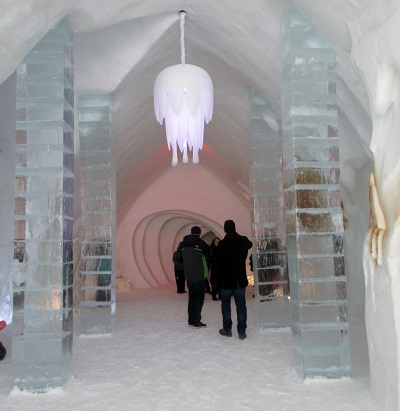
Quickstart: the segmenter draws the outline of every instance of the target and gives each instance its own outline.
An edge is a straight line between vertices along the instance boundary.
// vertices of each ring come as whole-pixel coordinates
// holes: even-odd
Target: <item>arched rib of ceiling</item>
[[[164,286],[175,282],[174,271],[172,260],[172,255],[177,246],[184,236],[190,233],[190,230],[193,225],[197,225],[201,227],[203,235],[210,232],[222,234],[222,229],[221,225],[204,216],[187,211],[177,210],[169,210],[169,212],[162,212],[149,215],[139,223],[133,233],[132,240],[132,252],[138,268],[138,273],[149,286],[154,287]]]
[[[124,277],[130,280],[135,288],[157,287],[170,282],[173,270],[172,263],[172,252],[184,235],[188,234],[192,225],[198,225],[202,227],[203,235],[210,231],[222,237],[223,232],[222,228],[225,219],[235,219],[238,231],[250,237],[250,213],[248,202],[241,199],[242,195],[232,191],[211,173],[200,165],[186,164],[178,164],[178,166],[169,168],[156,182],[147,188],[140,198],[135,202],[127,215],[118,227],[117,234],[117,260]]]

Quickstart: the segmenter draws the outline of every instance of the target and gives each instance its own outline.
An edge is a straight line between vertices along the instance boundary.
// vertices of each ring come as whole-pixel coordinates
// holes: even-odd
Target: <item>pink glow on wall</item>
[[[189,233],[191,225],[201,225],[203,235],[210,232],[223,237],[223,224],[226,219],[236,220],[237,231],[250,237],[250,212],[239,198],[217,179],[200,165],[186,164],[181,163],[176,167],[170,168],[162,177],[149,187],[132,207],[130,211],[118,227],[117,233],[117,250],[118,274],[131,281],[133,288],[149,288],[162,286],[174,282],[172,259],[172,254],[178,243],[185,234]]]

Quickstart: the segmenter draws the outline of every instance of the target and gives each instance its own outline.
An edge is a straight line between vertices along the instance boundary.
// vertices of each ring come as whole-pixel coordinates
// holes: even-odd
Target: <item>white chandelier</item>
[[[172,162],[173,167],[178,164],[177,145],[183,155],[183,162],[188,163],[188,148],[193,151],[192,163],[199,163],[198,151],[202,149],[204,132],[204,123],[211,121],[213,112],[213,83],[207,72],[199,67],[185,63],[184,27],[186,11],[180,11],[181,47],[181,64],[168,67],[159,73],[154,84],[154,108],[157,121],[162,124],[165,117],[165,124],[168,148],[173,151]]]

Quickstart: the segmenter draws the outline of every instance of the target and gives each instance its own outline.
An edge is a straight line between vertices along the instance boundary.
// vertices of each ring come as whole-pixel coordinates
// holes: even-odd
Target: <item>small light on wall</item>
[[[173,167],[178,163],[177,146],[183,154],[183,162],[188,163],[188,149],[193,151],[192,158],[193,163],[199,163],[198,151],[202,149],[204,133],[204,123],[211,121],[213,112],[213,84],[211,78],[205,70],[197,66],[185,63],[184,28],[186,11],[180,11],[181,44],[181,64],[168,67],[159,73],[154,84],[154,109],[157,120],[161,125],[165,117],[166,135],[169,149],[173,151],[172,163]]]

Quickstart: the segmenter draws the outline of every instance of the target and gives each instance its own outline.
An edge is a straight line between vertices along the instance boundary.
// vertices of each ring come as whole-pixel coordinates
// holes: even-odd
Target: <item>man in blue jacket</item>
[[[219,330],[220,335],[228,337],[232,337],[231,300],[232,295],[235,301],[237,317],[237,329],[240,341],[246,339],[247,317],[247,311],[245,294],[248,283],[246,269],[246,265],[248,250],[252,247],[252,243],[247,237],[237,234],[234,220],[226,220],[224,224],[225,237],[219,242],[218,251],[219,268],[218,277],[218,283],[220,287],[221,309],[223,321],[223,328]]]
[[[207,325],[201,322],[201,313],[204,302],[205,289],[204,284],[204,280],[208,273],[208,268],[206,259],[211,255],[211,248],[206,242],[200,239],[201,231],[200,227],[194,225],[191,229],[191,234],[184,237],[178,248],[182,253],[184,273],[187,283],[189,296],[188,301],[188,325],[197,328],[205,327]]]

